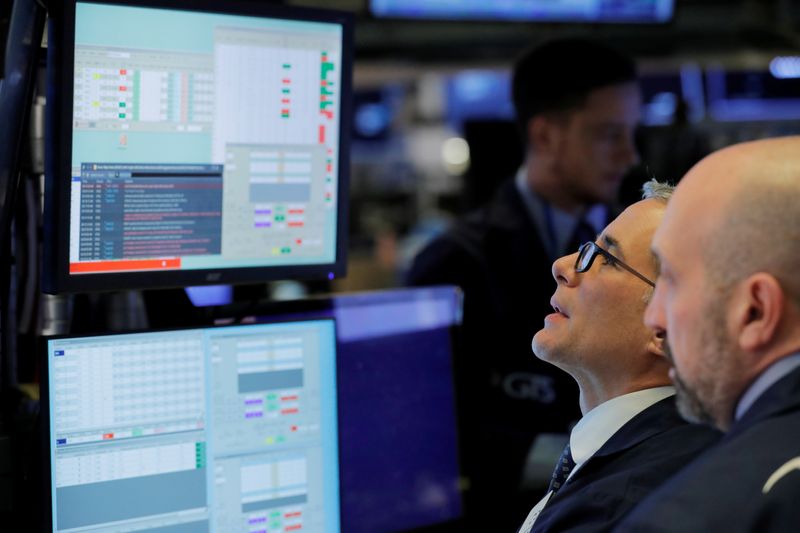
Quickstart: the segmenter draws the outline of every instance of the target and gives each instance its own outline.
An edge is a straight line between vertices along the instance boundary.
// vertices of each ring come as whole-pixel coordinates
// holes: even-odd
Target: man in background
[[[550,307],[548,302],[555,286],[548,272],[551,262],[593,237],[617,214],[613,207],[623,175],[638,160],[632,137],[640,115],[640,99],[633,60],[600,43],[577,39],[548,42],[524,54],[513,67],[513,93],[518,125],[525,142],[525,163],[516,175],[508,180],[484,208],[470,215],[427,246],[414,260],[407,282],[412,285],[455,284],[465,291],[463,334],[456,364],[463,469],[470,484],[465,496],[468,521],[478,529],[489,527],[497,531],[517,527],[529,511],[531,495],[539,492],[520,493],[525,460],[538,435],[567,432],[570,423],[578,418],[576,387],[567,374],[530,356],[530,340]]]
[[[592,532],[609,531],[626,513],[677,470],[718,439],[719,433],[703,426],[689,424],[680,417],[675,405],[675,391],[668,376],[669,364],[663,350],[663,334],[649,329],[643,324],[643,316],[659,268],[649,250],[653,235],[661,220],[672,190],[671,186],[652,181],[645,184],[643,200],[632,205],[603,230],[596,242],[588,241],[575,253],[562,257],[553,264],[553,274],[558,286],[551,299],[554,312],[545,318],[544,327],[534,337],[532,347],[537,357],[560,368],[573,377],[579,386],[582,417],[573,429],[546,494],[529,514],[520,532],[571,531]]]
[[[680,183],[654,239],[653,248],[661,267],[655,292],[646,313],[646,323],[657,333],[667,332],[673,368],[670,374],[677,387],[678,408],[687,419],[715,426],[726,433],[721,443],[687,466],[636,508],[617,530],[629,532],[705,531],[748,532],[797,532],[800,521],[800,275],[800,136],[738,144],[710,155],[693,168]]]

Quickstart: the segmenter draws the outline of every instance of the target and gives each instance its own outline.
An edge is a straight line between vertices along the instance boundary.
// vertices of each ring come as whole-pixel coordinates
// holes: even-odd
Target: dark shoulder
[[[482,260],[483,239],[486,230],[478,217],[468,217],[454,224],[451,228],[428,243],[415,257],[405,280],[407,285],[427,285],[443,283],[458,283],[457,278],[464,269],[475,268]]]

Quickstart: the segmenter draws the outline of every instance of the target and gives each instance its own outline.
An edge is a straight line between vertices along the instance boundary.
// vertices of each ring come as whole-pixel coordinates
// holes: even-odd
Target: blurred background
[[[509,92],[509,66],[522,49],[541,40],[568,35],[600,38],[632,54],[638,60],[644,104],[643,117],[638,139],[642,162],[623,186],[621,201],[627,204],[638,196],[638,186],[647,176],[676,182],[691,165],[708,152],[741,141],[800,132],[800,2],[793,0],[677,0],[672,20],[654,24],[549,23],[491,19],[485,11],[472,14],[477,20],[457,19],[471,14],[458,6],[446,21],[414,5],[425,2],[398,2],[405,18],[387,15],[393,2],[358,0],[294,0],[290,4],[344,9],[356,13],[355,106],[352,151],[351,242],[349,275],[335,284],[334,290],[367,289],[397,285],[415,252],[456,216],[488,199],[495,185],[515,171],[521,160]],[[504,2],[490,3],[502,11]]]

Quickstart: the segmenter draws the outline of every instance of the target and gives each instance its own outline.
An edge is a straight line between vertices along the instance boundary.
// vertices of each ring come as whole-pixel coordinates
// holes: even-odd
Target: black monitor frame
[[[53,3],[50,12],[48,43],[48,62],[46,128],[45,240],[42,290],[49,293],[83,292],[228,283],[229,284],[289,279],[328,279],[345,276],[348,230],[351,114],[353,35],[354,16],[347,12],[275,5],[256,0],[67,0]],[[335,23],[342,26],[341,86],[338,161],[336,250],[334,263],[304,265],[290,265],[158,271],[123,272],[69,275],[69,239],[73,101],[74,83],[75,5],[80,2],[228,14]]]

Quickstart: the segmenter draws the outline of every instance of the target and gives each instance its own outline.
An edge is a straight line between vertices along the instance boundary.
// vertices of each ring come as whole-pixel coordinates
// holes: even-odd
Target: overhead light
[[[446,140],[442,146],[442,159],[446,169],[450,174],[455,175],[463,174],[469,166],[470,159],[469,146],[467,142],[462,138],[458,137],[454,137]]]
[[[795,79],[800,78],[800,57],[796,56],[778,56],[771,60],[769,69],[772,76],[778,79]]]

